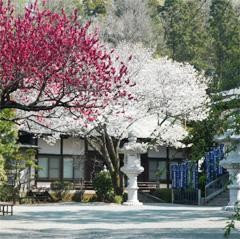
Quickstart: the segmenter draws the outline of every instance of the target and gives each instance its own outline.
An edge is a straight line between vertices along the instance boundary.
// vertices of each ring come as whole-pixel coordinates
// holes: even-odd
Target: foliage
[[[89,202],[96,202],[98,198],[97,197],[95,194],[88,194],[84,193],[82,197],[82,202],[88,203]]]
[[[112,181],[109,172],[102,171],[94,178],[93,183],[94,191],[95,189],[98,200],[103,201],[112,201],[112,200],[114,193]]]
[[[204,11],[201,8],[201,2],[193,0],[188,1],[178,0],[173,1],[171,0],[166,0],[163,6],[158,8],[159,10],[163,24],[164,32],[167,46],[169,50],[168,55],[173,59],[180,62],[188,62],[193,65],[199,70],[206,69],[208,63],[207,59],[208,53],[207,51],[208,41],[207,33],[205,25]]]
[[[6,179],[6,177],[4,167],[4,159],[2,155],[0,155],[0,182],[3,181],[7,180]]]
[[[21,177],[23,171],[30,167],[35,167],[34,155],[35,153],[32,149],[26,150],[22,150],[19,146],[17,142],[18,138],[18,131],[16,125],[10,120],[16,116],[14,111],[9,109],[5,109],[0,112],[0,117],[6,120],[0,120],[0,185],[3,184],[3,190],[9,187],[2,182],[8,181],[12,188],[11,198],[15,201],[19,196],[19,191],[22,185],[27,183],[33,179],[26,177]]]
[[[240,21],[237,15],[232,6],[231,1],[225,0],[213,0],[211,6],[210,5],[209,30],[210,35],[212,38],[212,47],[213,51],[211,57],[214,67],[214,90],[227,90],[238,87],[240,86],[239,82],[240,82],[239,66],[240,52],[239,44],[240,40]]]
[[[235,223],[236,221],[240,221],[240,209],[237,204],[234,211],[234,214],[229,218],[230,220],[231,221],[227,222],[227,224],[225,228],[224,236],[227,238],[229,238],[229,237],[231,233],[231,231],[235,229]]]
[[[14,190],[12,186],[5,184],[1,184],[0,187],[0,201],[12,201],[14,192],[13,190]]]
[[[153,31],[153,35],[155,40],[153,42],[155,54],[157,56],[167,56],[169,52],[169,49],[167,48],[166,41],[166,36],[164,26],[164,20],[161,16],[160,12],[165,0],[148,0],[149,12],[149,14],[151,18],[151,23]]]
[[[70,190],[74,190],[74,185],[72,182],[66,181],[54,181],[56,182],[52,182],[50,186],[51,190],[52,190],[51,195],[53,197],[54,201],[76,201],[80,200],[81,201],[82,196],[82,192],[75,191],[77,192],[74,193],[70,192]]]
[[[237,122],[239,117],[238,109],[239,107],[238,93],[235,94],[230,91],[225,93],[223,90],[228,90],[239,86],[239,66],[240,52],[239,48],[240,36],[239,20],[236,15],[235,11],[232,6],[230,1],[221,0],[219,1],[212,1],[210,5],[207,31],[209,32],[210,46],[208,58],[211,60],[211,69],[209,68],[207,74],[211,73],[213,79],[210,85],[211,99],[213,103],[211,113],[207,119],[201,122],[189,122],[190,132],[190,139],[194,145],[191,148],[191,158],[194,160],[198,160],[208,151],[210,147],[214,145],[214,135],[223,134],[225,130],[229,128],[228,118],[233,116]],[[238,132],[238,125],[236,122],[235,127],[235,132]],[[222,91],[224,92],[217,93],[217,92]]]
[[[13,111],[11,110],[4,110],[0,112],[0,117],[3,117],[10,120],[8,121],[1,121],[0,119],[0,182],[6,180],[6,164],[14,159],[14,154],[15,156],[18,151],[18,146],[16,145],[17,139],[17,130],[15,125],[11,122],[11,118],[15,115]]]
[[[207,118],[202,121],[197,121],[195,122],[191,121],[187,123],[188,130],[189,134],[185,139],[184,142],[187,144],[192,144],[192,147],[190,149],[190,156],[191,160],[196,161],[201,159],[205,154],[205,153],[209,151],[211,147],[215,145],[214,138],[217,135],[224,132],[224,121],[225,121],[220,115],[220,111],[214,110],[212,110]]]
[[[108,6],[110,1],[108,0],[83,0],[82,5],[82,6],[85,16],[91,17],[92,16],[97,17],[95,16],[101,15],[105,15],[107,11],[107,6]]]
[[[115,195],[113,199],[113,203],[120,204],[123,202],[123,197],[120,195]]]

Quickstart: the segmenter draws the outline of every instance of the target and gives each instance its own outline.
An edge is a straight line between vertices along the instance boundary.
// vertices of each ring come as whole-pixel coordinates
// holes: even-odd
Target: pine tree
[[[227,90],[238,87],[240,86],[240,22],[229,0],[213,0],[210,8],[209,27],[209,33],[213,40],[212,43],[212,62],[214,66],[214,89],[218,91]]]
[[[169,50],[168,55],[175,60],[182,62],[188,62],[192,64],[199,69],[208,69],[207,51],[208,41],[207,33],[205,25],[206,21],[205,16],[201,8],[202,6],[199,1],[192,0],[188,1],[178,0],[166,0],[164,6],[160,10],[160,12],[164,27],[166,44]]]
[[[18,150],[17,143],[17,135],[16,124],[15,126],[13,122],[7,120],[12,118],[14,114],[12,110],[4,110],[0,112],[0,117],[6,119],[4,120],[0,120],[0,183],[1,185],[1,181],[5,181],[6,179],[6,167],[9,162],[12,161],[13,157]]]

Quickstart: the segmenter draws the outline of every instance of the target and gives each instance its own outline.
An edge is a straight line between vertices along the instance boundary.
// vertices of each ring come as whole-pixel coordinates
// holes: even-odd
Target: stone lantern
[[[147,152],[147,148],[145,144],[137,143],[137,138],[134,133],[135,132],[129,132],[128,137],[128,143],[125,143],[121,149],[120,148],[120,152],[124,154],[124,166],[120,168],[122,172],[127,175],[128,179],[128,184],[127,188],[128,194],[128,198],[127,202],[124,203],[124,205],[142,205],[142,204],[138,199],[138,193],[137,176],[142,173],[144,169],[141,165],[141,157],[140,159],[141,154],[143,154]]]
[[[227,131],[224,135],[217,138],[216,139],[217,141],[222,142],[226,145],[231,143],[232,142],[237,147],[235,149],[231,151],[227,154],[226,159],[224,159],[220,161],[220,165],[224,168],[229,172],[229,176],[230,184],[228,185],[229,193],[230,200],[228,204],[224,209],[227,210],[234,210],[235,206],[240,203],[240,135],[232,134],[232,130],[227,130]]]

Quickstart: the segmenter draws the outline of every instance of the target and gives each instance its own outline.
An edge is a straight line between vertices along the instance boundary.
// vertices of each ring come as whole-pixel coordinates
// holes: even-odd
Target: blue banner
[[[172,179],[171,177],[172,183],[172,188],[177,189],[187,189],[191,188],[192,189],[198,189],[198,167],[197,163],[186,161],[184,162],[179,164],[175,164],[171,166],[171,171]]]
[[[222,143],[220,146],[212,148],[211,149],[205,156],[205,165],[206,179],[207,183],[211,182],[212,181],[223,174],[224,173],[224,169],[219,165],[219,163],[224,157],[224,146]]]

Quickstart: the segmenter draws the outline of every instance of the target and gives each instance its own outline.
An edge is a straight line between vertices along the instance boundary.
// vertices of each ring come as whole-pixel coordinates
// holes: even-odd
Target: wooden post
[[[167,163],[166,167],[167,175],[167,187],[169,190],[170,178],[170,162],[169,151],[169,147],[166,147],[166,155]]]
[[[174,191],[175,190],[171,189],[171,193],[172,197],[171,196],[172,200],[172,205],[174,202]]]

